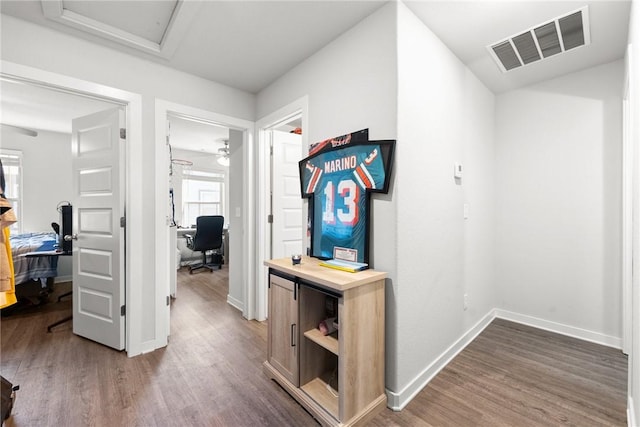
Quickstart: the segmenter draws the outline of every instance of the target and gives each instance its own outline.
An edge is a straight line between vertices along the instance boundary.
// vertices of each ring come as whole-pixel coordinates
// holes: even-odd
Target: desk
[[[57,242],[46,241],[36,250],[22,254],[21,256],[28,258],[38,258],[51,257],[54,261],[51,263],[56,265],[56,276],[57,274],[57,266],[58,256],[71,256],[73,252],[65,252],[61,249],[55,249]],[[51,329],[72,319],[72,315],[71,315],[57,321],[47,326],[47,332],[51,332]],[[58,302],[60,302],[62,298],[72,295],[72,291],[64,293],[58,297]],[[49,277],[47,280],[47,287],[52,287],[53,277]]]
[[[202,258],[201,252],[197,251],[193,251],[187,247],[186,242],[185,234],[195,235],[197,229],[193,228],[180,228],[172,227],[170,239],[170,247],[176,247],[178,251],[176,255],[177,258],[175,268],[176,269],[181,266],[190,264],[192,262],[199,262]],[[227,226],[223,231],[223,253],[224,263],[228,265],[229,261],[229,230]]]

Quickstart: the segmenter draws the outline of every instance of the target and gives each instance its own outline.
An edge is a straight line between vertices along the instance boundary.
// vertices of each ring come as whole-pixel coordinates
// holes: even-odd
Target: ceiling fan
[[[31,129],[18,126],[9,125],[4,123],[0,123],[0,126],[3,128],[8,129],[21,134],[33,137],[37,137],[38,133],[37,131]]]
[[[229,148],[228,141],[229,140],[226,139],[222,140],[224,143],[224,147],[219,148],[217,156],[218,156],[217,161],[220,165],[228,167],[230,162],[229,157]]]

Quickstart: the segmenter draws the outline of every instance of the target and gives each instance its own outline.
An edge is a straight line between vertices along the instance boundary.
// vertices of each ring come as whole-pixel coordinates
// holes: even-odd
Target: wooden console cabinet
[[[387,405],[384,387],[385,363],[384,281],[386,273],[373,270],[351,273],[320,266],[316,258],[304,257],[300,265],[293,265],[290,258],[266,261],[265,265],[269,267],[269,311],[267,360],[264,364],[264,372],[281,385],[324,426],[348,426],[363,425]],[[336,309],[338,332],[324,336],[317,325]]]

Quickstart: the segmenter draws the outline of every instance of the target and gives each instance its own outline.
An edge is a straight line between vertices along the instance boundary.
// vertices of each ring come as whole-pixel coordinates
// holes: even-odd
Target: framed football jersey
[[[309,150],[309,156],[312,156],[319,153],[319,152],[346,145],[353,143],[364,143],[368,142],[368,129],[364,129],[358,131],[321,141],[310,145]]]
[[[393,155],[395,144],[394,140],[379,141],[355,142],[317,152],[299,162],[302,197],[309,198],[309,216],[311,220],[311,256],[323,259],[330,259],[335,257],[336,252],[342,253],[340,258],[368,264],[369,254],[369,218],[371,193],[387,193],[390,179]]]

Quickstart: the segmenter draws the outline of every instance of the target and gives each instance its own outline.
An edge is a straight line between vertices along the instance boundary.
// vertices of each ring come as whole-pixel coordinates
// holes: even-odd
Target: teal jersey
[[[364,263],[367,243],[369,196],[367,192],[377,190],[382,191],[385,184],[386,175],[385,165],[379,144],[359,144],[345,147],[341,149],[322,152],[306,160],[303,169],[301,166],[303,197],[313,197],[314,212],[312,244],[314,255],[324,258],[333,258],[335,247],[358,251],[356,261]]]

